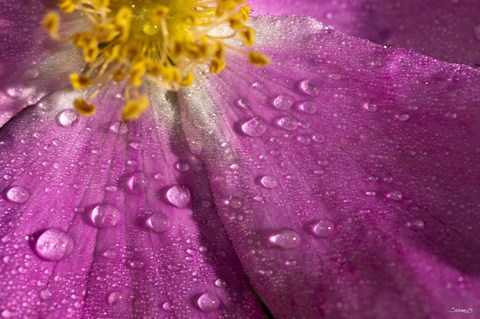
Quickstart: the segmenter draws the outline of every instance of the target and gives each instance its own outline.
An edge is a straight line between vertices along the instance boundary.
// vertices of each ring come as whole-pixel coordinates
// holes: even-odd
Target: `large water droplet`
[[[241,125],[241,128],[242,132],[249,136],[253,137],[257,137],[263,134],[266,130],[266,125],[263,120],[257,117],[255,117],[245,122]]]
[[[12,202],[21,204],[26,202],[30,196],[29,191],[25,188],[21,186],[13,186],[6,191],[5,195],[8,200]]]
[[[120,212],[116,206],[109,204],[99,204],[92,208],[89,212],[89,218],[93,225],[98,228],[106,228],[115,226],[119,220],[120,216]]]
[[[73,240],[67,233],[62,230],[55,228],[51,228],[46,230],[37,238],[34,249],[37,254],[43,259],[49,261],[58,261],[63,259],[68,256],[71,252],[74,246]]]
[[[278,182],[276,178],[274,176],[268,175],[266,175],[260,178],[260,184],[264,187],[268,189],[272,189],[277,187],[278,186]]]
[[[288,95],[284,94],[280,94],[273,100],[273,104],[275,107],[276,108],[280,110],[288,110],[293,104],[293,98]]]
[[[318,108],[317,104],[312,101],[306,101],[299,104],[298,105],[298,110],[308,114],[314,114],[316,113]]]
[[[177,162],[175,166],[175,168],[179,171],[183,172],[187,172],[190,168],[190,164],[186,161],[182,161],[182,160],[178,162]]]
[[[125,181],[127,190],[131,193],[134,194],[139,194],[143,192],[145,188],[147,183],[145,179],[145,176],[140,172],[136,172],[126,177]]]
[[[324,238],[330,236],[334,230],[334,223],[328,220],[321,220],[312,224],[310,228],[313,235],[320,238]]]
[[[66,109],[64,110],[59,112],[57,115],[56,120],[57,118],[57,123],[62,127],[70,127],[74,126],[78,123],[79,119],[79,115],[75,110],[71,109]]]
[[[206,292],[199,296],[197,300],[197,305],[200,310],[207,312],[213,311],[218,308],[220,304],[220,300],[216,294],[210,292]]]
[[[298,121],[290,117],[282,117],[278,119],[277,120],[276,122],[278,126],[286,130],[295,130],[298,126]]]
[[[173,186],[167,191],[166,196],[168,201],[173,205],[179,208],[183,208],[187,206],[189,204],[191,196],[190,191],[186,186],[176,185],[174,186]]]
[[[290,229],[283,229],[271,235],[268,239],[270,244],[277,247],[284,249],[292,249],[298,246],[299,245],[299,241],[300,239],[298,234],[294,231]]]
[[[173,304],[169,301],[167,301],[162,304],[162,309],[168,312],[174,311],[173,310]]]
[[[301,92],[307,95],[314,97],[319,95],[319,89],[317,85],[312,81],[307,79],[308,80],[304,80],[299,83],[299,88]]]
[[[152,231],[159,233],[161,233],[167,230],[169,225],[169,220],[167,216],[165,214],[161,213],[154,213],[145,219],[145,224],[146,228]]]

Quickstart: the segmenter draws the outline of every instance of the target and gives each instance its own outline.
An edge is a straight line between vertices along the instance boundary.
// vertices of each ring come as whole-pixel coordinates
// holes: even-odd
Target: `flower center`
[[[68,35],[61,34],[60,15],[56,12],[50,12],[44,17],[43,24],[53,38],[65,41],[71,41],[82,51],[86,66],[83,72],[71,74],[70,79],[73,89],[82,90],[91,87],[95,88],[87,98],[79,98],[74,101],[74,106],[81,115],[94,115],[96,107],[89,102],[110,82],[125,83],[124,93],[125,103],[122,112],[123,120],[132,120],[137,118],[149,107],[149,101],[142,92],[145,83],[154,82],[169,90],[174,90],[191,85],[195,80],[193,71],[197,65],[209,65],[210,72],[219,73],[226,67],[225,52],[234,51],[241,53],[255,66],[266,66],[269,62],[269,58],[262,54],[249,49],[255,42],[255,31],[246,24],[249,19],[250,7],[245,4],[245,0],[71,0],[62,0],[59,5],[64,14],[78,13],[87,19],[80,32]],[[238,47],[228,43],[231,38],[239,38],[242,44]],[[221,26],[227,26],[228,33],[217,33]]]

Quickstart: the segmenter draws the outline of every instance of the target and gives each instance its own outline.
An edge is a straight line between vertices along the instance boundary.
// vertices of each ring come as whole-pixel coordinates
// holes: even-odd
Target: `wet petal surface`
[[[256,20],[262,50],[272,58],[273,64],[265,69],[255,69],[233,62],[220,77],[208,76],[190,92],[181,96],[183,126],[192,151],[205,162],[220,217],[254,287],[277,318],[396,318],[419,317],[452,318],[451,307],[476,309],[479,305],[479,243],[478,236],[480,197],[477,185],[480,174],[480,115],[479,72],[471,68],[443,63],[407,51],[388,49],[334,32],[310,18],[286,18],[281,21],[266,18]],[[291,35],[280,42],[274,36],[278,32]]]

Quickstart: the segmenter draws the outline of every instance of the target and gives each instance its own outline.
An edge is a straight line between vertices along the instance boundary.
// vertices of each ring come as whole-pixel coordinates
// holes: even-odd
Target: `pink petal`
[[[284,14],[288,15],[295,14],[313,16],[326,24],[334,26],[338,31],[368,39],[379,44],[388,44],[398,47],[411,49],[438,59],[472,65],[480,64],[480,19],[478,15],[480,11],[480,2],[473,0],[411,0],[395,1],[375,0],[347,1],[325,0],[250,0],[250,4],[256,15],[267,14],[279,15]]]
[[[151,95],[154,107],[139,120],[128,125],[119,122],[117,113],[123,101],[113,98],[115,92],[107,92],[96,101],[99,111],[94,118],[80,118],[69,106],[73,97],[70,92],[60,92],[48,97],[51,109],[29,108],[0,129],[0,190],[1,194],[0,255],[3,259],[0,287],[0,309],[4,317],[40,318],[216,318],[227,316],[233,318],[262,317],[263,313],[249,285],[241,266],[216,214],[203,163],[190,153],[176,121],[178,108],[163,96],[161,91]],[[179,206],[174,204],[187,188],[190,195],[181,198],[188,203]],[[180,193],[167,195],[168,190],[179,185]]]
[[[479,251],[480,164],[480,73],[470,67],[447,64],[403,50],[388,49],[332,31],[312,19],[297,18],[261,18],[252,22],[259,33],[259,49],[272,57],[272,65],[264,69],[256,69],[232,59],[220,77],[206,75],[207,80],[181,96],[183,126],[192,151],[205,162],[220,217],[252,283],[276,318],[449,318],[453,308],[480,308],[480,258]]]

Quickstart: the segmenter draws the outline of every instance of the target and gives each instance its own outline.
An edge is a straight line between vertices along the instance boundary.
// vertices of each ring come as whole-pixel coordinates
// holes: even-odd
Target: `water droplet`
[[[218,308],[220,304],[220,300],[216,294],[210,292],[206,292],[199,296],[197,300],[197,305],[200,310],[207,312],[213,311]]]
[[[72,127],[76,125],[79,121],[79,115],[75,110],[71,109],[66,109],[64,110],[59,112],[57,115],[56,119],[59,126],[64,127]]]
[[[227,286],[227,284],[225,280],[218,278],[220,279],[215,280],[215,286],[220,287],[218,288],[223,288]]]
[[[241,128],[242,132],[249,136],[253,137],[257,137],[261,135],[265,132],[267,127],[263,120],[257,117],[253,117],[253,118],[245,122],[241,125]]]
[[[310,96],[315,97],[319,95],[319,89],[318,87],[313,81],[309,80],[304,80],[299,83],[299,85],[300,91],[305,94]]]
[[[145,224],[146,228],[152,231],[159,233],[161,233],[167,230],[169,226],[169,220],[167,216],[165,214],[161,213],[155,213],[145,219]]]
[[[365,102],[362,106],[363,109],[371,112],[375,112],[377,109],[377,105],[375,103],[371,102]]]
[[[299,104],[298,105],[298,110],[308,114],[314,114],[316,113],[318,108],[317,104],[312,101],[306,101]]]
[[[278,182],[276,178],[274,176],[268,175],[264,175],[266,176],[261,177],[260,182],[262,186],[268,189],[272,189],[277,187],[278,186]]]
[[[2,318],[11,319],[9,318],[14,318],[16,315],[17,314],[13,312],[8,309],[3,309],[5,310],[2,310],[1,314]]]
[[[183,172],[187,172],[190,168],[190,164],[188,162],[184,161],[180,161],[176,163],[175,168],[179,171]]]
[[[125,181],[127,190],[131,193],[134,194],[141,194],[145,189],[147,183],[145,179],[145,176],[140,172],[136,172],[126,177]]]
[[[10,188],[9,188],[5,194],[7,199],[12,202],[21,204],[26,202],[29,198],[30,195],[28,190],[25,188],[21,186],[14,186]]]
[[[413,230],[421,230],[425,228],[425,222],[422,220],[418,219],[407,223],[407,227],[411,228]]]
[[[143,260],[139,259],[131,259],[126,261],[127,266],[132,269],[140,269],[144,268],[145,264]]]
[[[107,298],[107,301],[110,306],[113,306],[124,300],[125,297],[123,293],[119,291],[114,291],[110,293]]]
[[[399,114],[395,115],[395,118],[400,121],[404,122],[408,120],[409,120],[410,116],[409,115],[404,113],[405,114]]]
[[[334,230],[334,223],[328,220],[321,220],[311,225],[311,230],[312,234],[320,238],[324,238],[330,236]]]
[[[123,135],[127,133],[128,131],[128,127],[126,123],[122,122],[118,122],[113,124],[112,124],[109,129],[114,133],[121,135]]]
[[[393,191],[388,193],[387,193],[386,197],[389,199],[397,201],[399,201],[403,199],[403,194],[399,191]]]
[[[129,142],[129,147],[137,151],[141,151],[143,148],[142,144],[138,142],[131,142],[130,144]]]
[[[298,122],[294,119],[290,117],[282,117],[278,119],[277,120],[276,122],[278,126],[286,130],[295,130],[298,126]]]
[[[103,256],[107,258],[112,259],[117,257],[117,251],[114,249],[109,249],[105,250],[102,254]]]
[[[292,249],[298,246],[299,245],[299,241],[300,239],[298,234],[294,231],[290,229],[283,229],[271,235],[268,239],[270,244],[277,247],[284,249]]]
[[[280,94],[273,100],[273,104],[275,107],[276,108],[280,110],[288,110],[293,104],[293,98],[288,95],[284,94]]]
[[[68,256],[71,252],[74,246],[73,240],[67,233],[62,230],[55,228],[51,228],[46,230],[37,238],[34,249],[37,254],[43,259],[49,261],[58,261],[63,259]]]
[[[249,108],[251,104],[250,103],[248,99],[243,97],[241,98],[239,98],[236,102],[237,105],[242,108],[247,109]]]
[[[167,191],[166,196],[168,201],[173,205],[179,208],[183,208],[187,206],[189,204],[191,196],[190,191],[186,186],[176,185],[174,186],[173,186]]]
[[[242,200],[239,198],[235,196],[231,196],[230,198],[224,201],[226,205],[228,205],[233,208],[236,209],[240,209],[242,206]]]
[[[162,309],[168,312],[174,311],[173,310],[173,306],[171,302],[169,301],[167,301],[162,304]]]
[[[480,41],[480,24],[476,25],[473,29],[473,32],[476,39]]]
[[[37,69],[33,68],[27,68],[24,73],[26,77],[30,79],[34,79],[38,77],[39,75],[39,71]]]
[[[116,206],[109,204],[99,204],[89,211],[89,218],[93,225],[98,228],[107,228],[115,226],[119,220],[120,216],[120,212]]]
[[[52,297],[53,294],[52,293],[49,289],[44,289],[40,291],[40,297],[45,300],[46,300]]]

